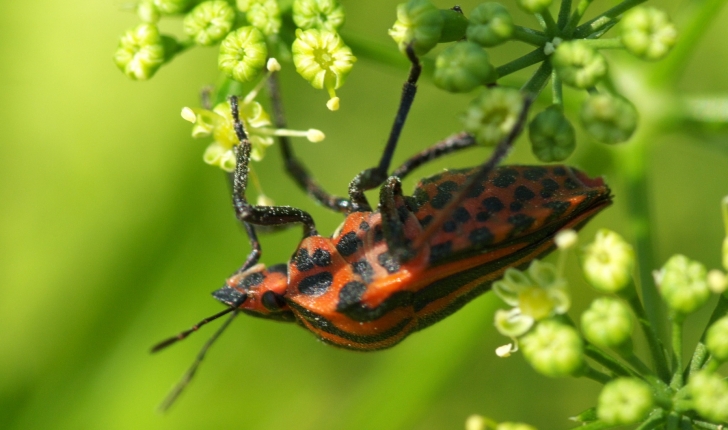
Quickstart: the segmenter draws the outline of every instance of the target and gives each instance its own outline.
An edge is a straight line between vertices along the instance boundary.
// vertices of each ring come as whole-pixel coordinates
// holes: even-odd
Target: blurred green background
[[[190,363],[212,328],[154,357],[147,353],[152,344],[222,309],[210,295],[242,262],[249,247],[232,213],[227,182],[220,171],[201,162],[205,142],[190,139],[190,125],[179,117],[182,106],[197,106],[200,88],[217,80],[215,49],[196,49],[176,59],[148,82],[131,82],[110,61],[119,35],[137,20],[114,1],[81,0],[70,2],[0,2],[0,106],[3,140],[0,150],[0,429],[189,429],[212,428],[289,429],[458,429],[470,413],[481,413],[499,420],[520,420],[545,428],[569,428],[566,418],[594,404],[598,385],[588,380],[544,378],[532,372],[519,356],[497,360],[493,349],[508,341],[493,330],[492,314],[498,303],[491,294],[478,299],[456,314],[390,350],[358,354],[324,345],[299,327],[240,316],[212,350],[193,383],[166,416],[154,409]],[[325,109],[325,93],[315,91],[284,62],[282,81],[286,108],[292,128],[320,128],[328,135],[323,143],[295,142],[296,149],[327,189],[343,195],[352,175],[376,162],[391,124],[406,70],[380,65],[361,58],[341,92],[341,110],[334,114]],[[672,133],[651,143],[648,205],[653,209],[658,263],[678,251],[717,268],[723,233],[718,203],[728,191],[728,139],[720,130],[696,137],[688,133]],[[452,96],[423,81],[395,162],[460,129],[457,115],[472,96]],[[728,95],[725,67],[728,63],[728,11],[722,10],[707,30],[675,91]],[[584,229],[583,242],[599,227],[609,227],[629,237],[622,178],[611,157],[619,149],[598,145],[581,135],[579,150],[569,162],[606,178],[614,189],[615,204]],[[330,234],[342,219],[310,202],[282,172],[276,147],[257,168],[266,192],[278,203],[301,207],[313,213],[323,234]],[[345,29],[392,46],[385,33],[394,19],[394,1],[343,1],[349,15]],[[264,263],[285,262],[300,238],[299,228],[263,237]],[[477,164],[489,154],[478,148],[423,169],[422,176],[444,168]],[[576,316],[591,297],[571,260]],[[508,162],[535,163],[524,138]],[[496,64],[512,58],[524,48],[513,43],[497,51]],[[680,22],[678,1],[659,3]],[[476,1],[462,1],[463,9],[470,11]],[[162,27],[177,32],[178,21]],[[609,52],[616,62],[627,55]]]

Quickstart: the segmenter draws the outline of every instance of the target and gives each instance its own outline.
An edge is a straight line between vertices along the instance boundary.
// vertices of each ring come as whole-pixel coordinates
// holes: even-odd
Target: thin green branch
[[[569,20],[569,16],[571,12],[572,0],[562,0],[559,10],[558,16],[557,27],[561,30],[563,30]]]
[[[664,417],[664,411],[661,409],[654,410],[642,424],[634,430],[650,430],[656,428],[663,423]]]
[[[632,371],[616,360],[591,344],[585,344],[584,351],[585,355],[614,373],[619,376],[637,376],[635,372]]]
[[[726,427],[723,425],[718,425],[702,421],[697,420],[693,420],[692,423],[694,427],[699,429],[714,430],[722,430]]]
[[[584,370],[581,376],[591,379],[602,384],[606,384],[613,379],[608,375],[598,371],[587,365]]]
[[[522,69],[538,63],[546,59],[546,55],[541,48],[533,50],[529,53],[510,62],[496,68],[499,78],[503,77]]]
[[[608,39],[586,39],[581,42],[584,43],[590,47],[594,49],[622,49],[624,46],[620,38],[610,38]]]
[[[609,424],[602,421],[596,420],[598,421],[593,421],[589,423],[578,427],[579,430],[598,430],[614,428],[621,426],[619,425]]]
[[[728,96],[687,96],[682,98],[680,108],[675,110],[676,119],[688,122],[692,122],[719,125],[728,125]]]
[[[540,22],[542,21],[546,31],[549,36],[553,37],[559,35],[559,29],[549,9],[544,9],[542,12],[534,14],[536,15]]]
[[[543,47],[549,40],[544,33],[526,27],[518,26],[514,26],[513,39],[535,46]]]
[[[702,368],[706,361],[709,355],[709,353],[704,343],[700,341],[697,345],[692,357],[688,366],[688,376],[698,371]]]
[[[567,37],[570,37],[576,27],[581,19],[586,10],[593,0],[581,0],[577,6],[576,10],[572,14],[570,19],[566,26],[563,30],[563,34]]]
[[[577,27],[574,32],[574,38],[583,38],[590,34],[600,30],[604,26],[608,25],[611,21],[615,20],[626,11],[646,1],[647,0],[626,0],[621,3],[587,22]]]
[[[562,82],[555,70],[552,73],[552,104],[559,106],[563,109],[563,87]]]
[[[537,97],[543,89],[551,75],[552,67],[549,61],[544,61],[528,81],[522,86],[521,90],[523,93],[530,94]]]
[[[599,39],[613,27],[619,23],[620,19],[618,18],[611,21],[604,26],[600,29],[592,33],[585,37],[585,39],[589,40],[590,39]]]
[[[684,318],[680,315],[672,315],[672,334],[673,374],[670,386],[676,390],[680,389],[683,385],[683,371],[682,348],[683,326],[683,322]]]

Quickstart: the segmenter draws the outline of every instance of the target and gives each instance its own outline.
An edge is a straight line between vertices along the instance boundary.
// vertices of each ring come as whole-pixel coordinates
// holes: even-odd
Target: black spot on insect
[[[431,263],[445,258],[451,254],[452,250],[452,241],[448,241],[435,245],[433,245],[430,250],[430,261]]]
[[[564,187],[569,190],[573,190],[578,188],[580,186],[571,178],[566,178],[564,182]]]
[[[370,227],[368,223],[366,221],[362,221],[359,226],[359,229],[363,231],[368,231]]]
[[[534,167],[524,171],[522,174],[525,179],[532,181],[537,181],[541,178],[547,174],[547,170],[544,168],[538,167]]]
[[[543,198],[549,198],[553,196],[556,191],[561,187],[557,182],[550,178],[546,178],[541,181],[543,187],[539,194]]]
[[[410,211],[414,213],[418,212],[422,205],[420,205],[414,197],[408,196],[404,196],[404,201],[406,206],[409,210]]]
[[[452,217],[456,222],[460,223],[464,223],[470,220],[471,216],[469,212],[463,207],[457,207],[453,213]]]
[[[430,200],[430,196],[426,190],[423,188],[419,187],[417,188],[416,188],[413,194],[413,197],[419,206],[423,206],[425,204]]]
[[[552,209],[552,212],[547,219],[547,222],[557,219],[563,216],[563,215],[568,209],[572,204],[568,201],[552,201],[550,202],[544,203],[544,207]]]
[[[374,233],[374,242],[380,242],[385,239],[384,238],[384,234],[381,225],[377,225],[375,228]]]
[[[298,251],[294,259],[294,263],[298,271],[305,272],[314,268],[314,263],[307,250],[302,248],[298,250]]]
[[[432,198],[430,202],[433,208],[437,209],[441,209],[445,207],[450,200],[452,199],[453,195],[448,192],[440,192]]]
[[[319,296],[325,293],[331,285],[333,281],[333,274],[327,271],[325,271],[307,277],[299,282],[298,287],[299,292],[308,296]]]
[[[478,212],[475,217],[478,222],[484,222],[488,220],[490,218],[491,214],[490,212],[486,211],[480,211],[482,212]]]
[[[396,259],[387,252],[385,252],[380,254],[377,258],[380,265],[387,270],[387,272],[391,274],[396,272],[400,270],[400,266]]]
[[[234,304],[240,302],[244,294],[237,290],[226,286],[217,290],[212,293],[213,297],[221,302],[232,306]]]
[[[261,302],[265,308],[271,311],[278,311],[286,305],[285,301],[281,295],[277,294],[272,291],[266,291],[261,298]]]
[[[374,274],[373,269],[369,263],[364,259],[363,259],[356,262],[352,263],[354,273],[359,274],[362,278],[367,284],[372,282],[372,278]]]
[[[313,253],[312,259],[315,264],[320,267],[325,267],[331,265],[332,260],[331,259],[331,254],[326,250],[319,248]]]
[[[481,227],[471,231],[468,237],[470,241],[474,244],[481,245],[485,245],[489,244],[493,241],[494,237],[492,233],[489,229],[485,227]]]
[[[245,277],[238,285],[238,287],[247,291],[252,287],[258,285],[264,281],[265,277],[262,273],[258,272],[257,273],[253,273]]]
[[[343,256],[348,256],[354,254],[361,245],[363,245],[362,241],[357,236],[355,232],[348,232],[340,239],[336,246],[339,253]]]
[[[473,188],[467,192],[466,197],[467,198],[476,198],[480,196],[485,190],[485,186],[482,184],[478,184],[474,186],[473,187]]]
[[[288,271],[288,266],[285,264],[275,264],[277,265],[269,266],[266,270],[270,273],[280,273],[286,275],[287,275]]]
[[[428,225],[432,222],[434,218],[433,215],[427,215],[419,221],[422,227],[426,227]]]
[[[446,221],[443,225],[442,230],[448,233],[450,233],[456,231],[457,227],[457,223],[451,220],[450,221]]]
[[[505,207],[501,200],[497,197],[490,197],[482,200],[482,205],[488,212],[492,214],[501,211]]]
[[[503,169],[498,172],[498,174],[492,181],[493,185],[499,188],[506,188],[516,182],[516,177],[518,176],[518,172],[513,169]]]
[[[519,201],[527,201],[532,199],[535,197],[535,193],[528,188],[528,187],[521,185],[515,189],[514,194],[514,198]]]
[[[563,167],[554,167],[552,171],[555,176],[565,176],[567,173],[565,168]]]
[[[509,208],[511,212],[518,212],[522,210],[523,209],[523,205],[521,202],[517,201],[514,201],[510,203]]]
[[[524,214],[516,214],[508,217],[508,222],[513,225],[514,229],[510,235],[515,235],[519,234],[529,228],[536,220],[532,217],[528,216]]]
[[[459,186],[456,182],[452,181],[446,181],[442,183],[437,185],[437,187],[438,191],[443,192],[449,192],[456,191],[459,187]]]
[[[353,306],[358,304],[367,288],[366,284],[356,281],[351,281],[343,286],[339,293],[339,300],[337,304],[337,311],[342,312]]]

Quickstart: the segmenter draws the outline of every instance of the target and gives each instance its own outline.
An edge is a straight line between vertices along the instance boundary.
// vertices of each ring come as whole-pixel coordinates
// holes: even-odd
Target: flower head
[[[606,384],[599,396],[598,401],[597,412],[599,419],[609,424],[616,425],[625,425],[639,422],[646,418],[649,413],[654,407],[655,402],[653,393],[648,384],[639,379],[633,378],[619,378]]]
[[[705,343],[707,348],[715,359],[720,362],[724,362],[728,361],[728,316],[719,319],[710,326],[706,332]]]
[[[667,55],[676,42],[677,38],[677,30],[666,12],[653,7],[637,7],[625,13],[621,23],[621,38],[626,49],[639,58],[655,61],[660,59]]]
[[[247,21],[254,27],[260,30],[263,34],[268,35],[276,34],[279,32],[281,25],[280,9],[277,0],[260,0],[252,3],[247,10],[246,17]]]
[[[515,126],[523,106],[523,97],[519,91],[511,88],[501,87],[494,87],[486,90],[470,103],[469,107],[462,119],[464,129],[475,136],[478,143],[488,146],[493,146],[497,144],[511,132]]]
[[[724,422],[728,421],[728,382],[719,375],[705,371],[700,371],[690,376],[687,386],[692,398],[694,409],[701,415],[711,420],[718,422]]]
[[[152,0],[157,9],[162,13],[168,15],[177,14],[185,12],[191,4],[191,0]]]
[[[478,45],[472,42],[465,41],[453,44],[440,53],[436,60],[434,79],[435,85],[450,92],[467,92],[479,86],[496,81],[497,73],[491,64],[488,53]]]
[[[574,128],[558,106],[551,106],[538,114],[529,125],[529,136],[532,146],[532,151],[537,158],[544,162],[552,162],[565,160],[572,154],[576,146],[576,140]]]
[[[477,6],[470,14],[470,23],[467,29],[467,39],[486,47],[490,47],[498,45],[510,39],[514,30],[513,20],[507,8],[499,3],[491,2],[485,2]]]
[[[613,293],[621,290],[629,284],[635,260],[633,247],[616,233],[606,229],[602,229],[598,231],[594,242],[586,246],[583,252],[582,266],[585,278],[593,287],[602,292]]]
[[[606,75],[607,67],[606,61],[601,54],[584,43],[579,41],[568,41],[559,44],[554,53],[551,59],[554,68],[564,83],[579,88],[591,88]]]
[[[696,310],[706,302],[710,296],[710,290],[707,283],[705,266],[697,261],[693,261],[682,255],[675,255],[668,260],[657,275],[660,293],[670,309],[682,314],[689,314]]]
[[[218,65],[219,69],[235,80],[241,82],[249,82],[256,78],[266,64],[267,54],[267,48],[263,34],[257,28],[250,26],[240,28],[235,31],[228,34],[221,44],[218,59]]]
[[[573,375],[581,371],[584,365],[583,342],[574,328],[557,322],[553,320],[547,320],[538,324],[535,329],[521,338],[521,347],[525,358],[534,369],[545,376],[560,377]]]
[[[585,131],[595,139],[604,143],[617,143],[626,141],[631,137],[637,127],[638,119],[637,111],[633,105],[625,99],[607,94],[597,94],[589,97],[582,106],[580,118]]]
[[[293,59],[297,72],[315,88],[327,90],[331,98],[329,109],[334,110],[338,109],[338,98],[334,91],[342,86],[356,59],[340,37],[333,31],[312,29],[303,31],[299,29],[296,33],[296,38],[292,47]]]
[[[582,331],[587,340],[599,346],[606,347],[615,347],[623,344],[631,337],[633,329],[633,323],[631,315],[627,306],[617,299],[609,297],[601,297],[593,301],[589,309],[582,314],[581,321]]]
[[[199,45],[203,45],[207,46],[216,44],[224,38],[231,30],[235,20],[235,11],[226,1],[220,0],[202,2],[186,15],[183,21],[183,30],[188,35]]]
[[[428,0],[410,0],[406,3],[402,3],[397,6],[397,19],[393,26],[389,31],[389,34],[398,45],[400,51],[404,52],[409,44],[412,44],[414,51],[417,55],[424,55],[437,45],[440,39],[444,23],[444,18],[438,9]]]
[[[335,0],[294,0],[293,7],[293,20],[296,25],[304,30],[314,28],[335,31],[342,25],[345,19],[345,15],[343,7]]]
[[[157,27],[153,24],[143,23],[128,31],[120,38],[118,47],[114,55],[114,60],[117,66],[130,78],[136,80],[145,80],[151,78],[165,61],[165,48],[163,44],[162,38]]]

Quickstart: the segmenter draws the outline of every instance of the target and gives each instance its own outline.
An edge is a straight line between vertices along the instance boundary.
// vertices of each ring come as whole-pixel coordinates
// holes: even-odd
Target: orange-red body
[[[591,179],[575,169],[562,166],[507,166],[496,169],[463,202],[441,228],[412,259],[400,264],[390,253],[382,228],[380,212],[357,212],[349,215],[342,226],[331,238],[312,236],[303,240],[288,264],[267,268],[260,264],[229,278],[226,286],[213,294],[217,299],[230,305],[243,293],[248,297],[240,307],[246,313],[268,318],[296,322],[326,342],[341,347],[358,350],[376,350],[393,346],[411,333],[426,327],[449,315],[482,293],[510,267],[521,267],[552,250],[555,232],[567,228],[578,228],[611,202],[609,189],[601,179]],[[399,197],[397,204],[407,239],[414,240],[449,201],[474,170],[468,169],[446,172],[423,180],[418,184],[412,197]]]

